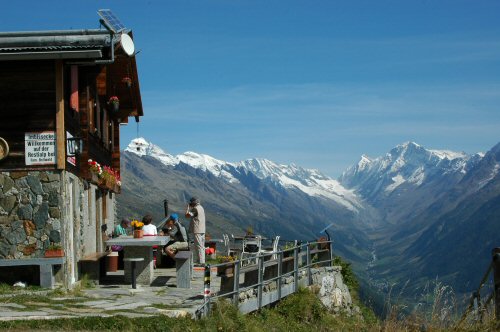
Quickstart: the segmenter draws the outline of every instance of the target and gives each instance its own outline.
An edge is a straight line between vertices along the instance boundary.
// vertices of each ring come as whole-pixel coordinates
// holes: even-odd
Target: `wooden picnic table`
[[[153,246],[158,246],[161,248],[169,242],[170,238],[169,236],[145,236],[142,238],[134,238],[131,236],[122,236],[105,241],[107,246],[118,245],[124,247],[124,258],[144,258],[144,261],[136,263],[136,283],[143,285],[150,285],[153,281],[154,276],[153,274],[154,270],[153,255]],[[125,270],[125,282],[132,282],[131,266],[130,262],[125,262],[124,268]]]

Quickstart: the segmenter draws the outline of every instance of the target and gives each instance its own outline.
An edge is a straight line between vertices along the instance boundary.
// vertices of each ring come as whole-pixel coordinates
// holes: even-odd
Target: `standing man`
[[[195,263],[200,264],[205,264],[205,212],[198,199],[194,197],[192,197],[189,202],[187,208],[185,216],[191,219],[189,228],[189,232],[193,234],[194,242],[194,257]]]

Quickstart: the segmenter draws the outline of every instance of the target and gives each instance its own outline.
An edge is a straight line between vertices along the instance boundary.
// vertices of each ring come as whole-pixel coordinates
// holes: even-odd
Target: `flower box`
[[[62,249],[47,249],[45,252],[44,257],[48,258],[53,257],[64,257],[64,250]]]
[[[143,238],[144,234],[144,231],[141,229],[137,230],[134,230],[133,233],[133,237],[136,238]]]
[[[91,182],[97,184],[99,183],[99,178],[97,174],[92,172],[90,173],[91,175]]]
[[[124,82],[125,84],[128,88],[131,88],[132,84],[132,81],[130,77],[124,77],[122,80],[123,84]]]
[[[114,188],[115,183],[112,181],[108,179],[104,181],[104,184],[107,189],[111,190],[115,189]]]
[[[113,96],[109,98],[108,103],[109,107],[110,107],[112,112],[114,113],[118,113],[119,111],[119,104],[120,102],[118,97],[117,96]]]

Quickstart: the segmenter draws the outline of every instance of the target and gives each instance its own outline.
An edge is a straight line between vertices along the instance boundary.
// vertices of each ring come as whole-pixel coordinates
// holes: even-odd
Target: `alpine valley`
[[[448,151],[427,149],[413,142],[408,142],[397,146],[385,155],[374,159],[362,155],[359,162],[349,168],[336,180],[322,174],[317,170],[305,169],[296,165],[280,165],[265,159],[251,159],[235,163],[225,162],[206,155],[190,152],[174,156],[142,138],[137,138],[122,152],[122,193],[118,197],[120,216],[137,217],[150,212],[158,222],[163,216],[163,200],[168,199],[171,212],[183,213],[186,203],[191,196],[199,197],[207,213],[207,227],[213,238],[225,233],[242,234],[248,227],[269,238],[279,234],[283,240],[313,240],[323,235],[319,232],[329,225],[333,237],[335,253],[350,261],[361,280],[365,290],[385,292],[394,287],[409,296],[417,294],[425,288],[429,281],[439,279],[443,284],[450,285],[458,294],[469,292],[476,287],[491,259],[491,249],[500,245],[500,143],[487,152],[470,155]]]

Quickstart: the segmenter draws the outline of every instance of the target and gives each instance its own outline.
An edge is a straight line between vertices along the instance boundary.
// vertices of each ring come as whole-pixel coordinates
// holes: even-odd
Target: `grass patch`
[[[487,317],[483,323],[466,324],[457,327],[453,316],[442,315],[449,312],[452,304],[448,298],[451,294],[448,289],[437,282],[430,294],[425,297],[427,309],[423,312],[414,309],[410,315],[404,314],[401,305],[390,305],[388,318],[379,321],[369,308],[360,303],[358,293],[355,289],[350,290],[353,301],[361,308],[361,315],[348,316],[344,314],[332,315],[321,303],[314,292],[308,289],[302,289],[284,299],[273,308],[264,308],[258,312],[243,316],[229,301],[219,301],[213,305],[212,314],[208,317],[198,320],[187,318],[171,318],[161,315],[133,318],[120,315],[123,311],[106,311],[105,314],[117,314],[112,317],[88,317],[48,320],[38,320],[0,321],[0,330],[17,331],[34,330],[57,331],[206,331],[298,331],[382,331],[386,332],[397,331],[500,331],[500,324],[494,321],[494,317]],[[18,294],[19,295],[2,299],[0,301],[22,304],[30,308],[56,307],[61,310],[61,300],[37,295]],[[68,299],[63,301],[65,307],[69,312],[73,308],[81,308],[82,298],[78,299]],[[182,309],[173,305],[152,304],[153,307],[160,309]],[[134,312],[140,313],[142,308],[137,308]],[[345,272],[350,273],[347,265]]]
[[[288,297],[273,309],[263,309],[255,314],[243,315],[236,308],[226,301],[221,301],[213,306],[213,313],[208,317],[196,321],[189,318],[171,318],[160,316],[137,318],[130,318],[122,316],[117,316],[104,318],[100,317],[86,317],[70,319],[64,319],[33,321],[14,321],[0,322],[0,330],[18,331],[36,329],[56,331],[191,331],[310,331],[314,330],[323,331],[332,331],[349,330],[356,331],[363,330],[364,324],[362,320],[351,317],[330,315],[317,298],[311,291],[304,289],[295,294]],[[165,310],[172,308],[164,305]]]
[[[0,283],[0,295],[9,295],[14,293],[31,292],[43,291],[43,290],[40,286],[36,286],[28,285],[27,287],[23,288],[19,287],[15,287],[5,283]]]
[[[344,261],[341,257],[337,256],[336,255],[331,263],[335,266],[341,266],[342,270],[341,272],[344,283],[347,285],[350,291],[357,291],[359,288],[359,283],[357,279],[351,266],[351,263]]]

